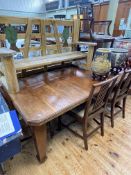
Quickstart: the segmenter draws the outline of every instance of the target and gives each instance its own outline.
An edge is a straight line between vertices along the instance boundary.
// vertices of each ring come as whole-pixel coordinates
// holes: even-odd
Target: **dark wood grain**
[[[32,129],[34,136],[34,138],[38,159],[41,163],[45,160],[46,154],[46,123],[70,110],[86,101],[87,101],[92,85],[96,82],[91,79],[90,72],[78,69],[79,68],[70,67],[68,68],[64,68],[57,70],[39,74],[35,75],[25,78],[20,79],[19,83],[20,85],[20,92],[14,94],[10,94],[14,105],[18,111],[22,116],[24,120]]]
[[[37,157],[40,162],[44,162],[42,161],[46,160],[46,148],[47,134],[46,125],[41,125],[43,126],[34,126],[32,127],[33,133],[34,142],[36,147],[37,153]]]
[[[76,68],[66,68],[61,70],[53,71],[28,77],[29,78],[24,78],[20,80],[20,84],[21,88],[20,92],[15,94],[11,94],[11,95],[13,102],[17,109],[23,117],[25,121],[27,124],[36,126],[37,125],[41,125],[64,113],[74,107],[82,103],[87,99],[90,92],[91,87],[94,82],[91,78],[89,72],[83,71]]]

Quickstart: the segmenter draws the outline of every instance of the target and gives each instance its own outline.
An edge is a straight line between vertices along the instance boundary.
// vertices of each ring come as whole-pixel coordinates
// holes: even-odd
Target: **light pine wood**
[[[28,56],[29,51],[30,43],[32,32],[32,20],[30,19],[28,19],[27,29],[25,37],[25,41],[24,54],[24,58],[27,58]]]
[[[97,44],[96,43],[88,42],[78,42],[76,43],[80,45],[84,45],[88,46],[88,50],[86,58],[86,64],[82,65],[83,68],[87,70],[91,70],[92,62],[94,52],[94,48]]]
[[[5,57],[11,56],[15,54],[16,52],[13,50],[11,50],[3,47],[1,48],[0,49],[0,58]]]
[[[56,41],[57,51],[59,53],[61,53],[60,40],[58,33],[57,25],[56,21],[53,21],[52,24],[53,24],[54,32],[54,36]]]
[[[13,54],[15,54],[15,51],[10,50],[5,48],[0,48],[0,56],[4,69],[3,69],[6,80],[8,87],[8,91],[11,93],[15,93],[19,91],[19,86],[17,76],[15,67],[13,58]]]
[[[79,36],[80,24],[80,20],[76,19],[74,21],[73,27],[72,25],[73,33],[72,41],[74,44],[72,46],[72,50],[76,50],[76,46],[75,42],[76,44],[79,40]]]
[[[15,61],[15,67],[17,71],[23,70],[26,69],[39,68],[37,67],[52,65],[59,63],[65,62],[67,61],[71,61],[81,59],[86,57],[86,53],[77,52],[76,50],[76,52],[72,52],[64,53],[57,55],[59,54],[55,55],[55,54],[50,57],[49,56],[41,57],[37,57],[33,59],[28,59],[28,58],[25,60],[21,60]]]
[[[13,56],[7,56],[9,57],[2,58],[2,60],[4,67],[4,73],[8,86],[8,91],[12,93],[15,93],[19,91],[19,86],[17,77],[16,70],[14,65],[14,61],[12,57]]]
[[[93,50],[92,47],[94,47],[95,46],[91,46],[92,52],[88,51],[88,53],[84,53],[76,51],[74,52],[60,53],[62,54],[55,54],[50,56],[38,57],[30,59],[29,58],[21,60],[17,60],[13,61],[13,59],[10,59],[12,63],[9,63],[13,65],[14,66],[10,66],[10,70],[9,68],[8,72],[13,72],[14,74],[10,73],[9,73],[11,77],[15,77],[11,79],[14,79],[15,81],[19,81],[17,79],[17,75],[13,75],[17,73],[16,72],[22,71],[23,74],[27,69],[29,70],[37,68],[41,68],[42,66],[46,66],[58,64],[69,61],[71,62],[75,60],[85,59],[88,55],[87,61],[87,65],[85,67],[86,69],[90,69],[92,60],[92,57],[89,55],[93,54]],[[7,62],[4,62],[3,66],[3,70],[4,68],[6,71],[6,67],[8,67]],[[5,77],[7,78],[7,83],[8,81],[8,77],[5,73]],[[13,87],[14,85],[15,84],[10,85]],[[13,83],[11,80],[10,83]],[[91,59],[88,59],[89,58]],[[17,90],[16,91],[17,93]]]
[[[75,21],[72,20],[55,20],[57,23],[57,25],[63,25],[68,27],[68,26],[72,27],[73,26],[73,22]]]
[[[4,74],[4,67],[2,63],[0,61],[0,74]]]
[[[71,28],[69,35],[71,38],[72,36],[72,43],[70,44],[69,45],[71,51],[72,47],[74,51],[75,49],[75,43],[78,42],[79,38],[79,34],[80,22],[79,20],[63,20],[45,19],[37,19],[13,17],[0,17],[0,24],[24,24],[28,26],[27,27],[26,33],[18,33],[17,37],[19,38],[17,39],[25,39],[25,44],[23,48],[20,48],[20,52],[21,50],[24,54],[24,58],[27,58],[29,54],[30,51],[36,51],[41,50],[42,56],[47,54],[54,53],[59,53],[63,52],[63,44],[60,40],[60,38],[62,35],[62,34],[58,32],[58,26],[64,26]],[[33,47],[30,45],[31,41],[31,39],[40,39],[40,47]],[[41,30],[39,33],[32,33],[32,25],[35,24],[39,25],[39,26]],[[45,27],[51,25],[53,26],[54,31],[50,33],[45,31]],[[0,34],[0,38],[2,41],[5,40],[5,34]],[[52,43],[52,38],[54,43],[55,44],[50,44]],[[48,39],[49,37],[49,41],[47,42],[46,42]],[[51,42],[50,40],[51,37]]]
[[[79,37],[79,31],[80,21],[78,20],[72,21],[74,20],[66,21],[49,19],[43,20],[42,19],[18,18],[16,17],[12,19],[7,17],[0,17],[1,21],[5,20],[5,23],[9,24],[14,23],[15,19],[19,24],[27,24],[27,27],[26,34],[18,34],[18,37],[25,37],[25,43],[24,48],[20,48],[20,49],[24,54],[25,62],[21,61],[15,61],[15,69],[17,70],[12,70],[13,72],[16,71],[22,71],[22,74],[25,74],[26,70],[26,69],[39,68],[39,67],[51,65],[68,61],[78,60],[79,59],[86,58],[87,62],[87,64],[85,64],[85,68],[88,69],[92,66],[91,65],[93,54],[95,43],[86,43],[84,44],[89,45],[89,50],[87,54],[86,53],[76,52],[70,52],[68,56],[66,54],[69,50],[71,51],[73,46],[73,50],[78,43]],[[70,36],[72,36],[72,43],[69,44],[69,48],[68,49],[63,47],[63,43],[61,41],[60,43],[60,38],[61,34],[59,33],[58,32],[58,26],[61,26],[59,25],[67,26],[71,28]],[[53,33],[48,34],[50,35],[51,39],[54,38],[54,44],[47,44],[47,40],[48,40],[45,30],[46,26],[50,26],[51,24],[54,30]],[[42,56],[30,60],[28,57],[29,53],[29,51],[36,51],[41,50],[42,55]],[[33,38],[39,38],[40,40],[40,47],[31,47],[30,45],[32,37]],[[36,34],[32,33],[32,25],[34,24],[38,24],[41,30],[40,33]],[[61,54],[57,57],[58,56],[53,55],[52,59],[47,56],[48,57],[41,57],[44,56],[47,54],[52,54],[54,53],[59,53]],[[48,41],[48,43],[52,43],[52,41]],[[1,34],[0,35],[5,37],[5,35]],[[3,73],[3,69],[1,69],[2,74]],[[61,53],[61,52],[65,52],[66,53]]]
[[[91,66],[94,52],[94,46],[89,45],[88,47],[87,60],[87,64],[86,62],[87,65],[86,66],[87,70],[91,70],[91,68],[92,64]]]
[[[46,39],[45,32],[46,34],[45,27],[45,20],[41,20],[41,47],[42,47],[41,51],[41,55],[44,56],[46,55]]]
[[[79,36],[80,24],[80,20],[76,19],[77,20],[74,20],[73,33],[73,43],[77,43],[79,40]]]
[[[108,118],[105,118],[105,136],[103,137],[100,136],[99,132],[92,137],[89,141],[89,150],[85,151],[83,146],[83,141],[72,134],[72,133],[65,129],[58,133],[52,139],[48,138],[49,142],[47,149],[48,157],[47,161],[43,164],[39,164],[35,158],[35,154],[36,154],[32,140],[28,140],[27,142],[23,143],[22,153],[14,157],[14,159],[7,161],[5,166],[7,170],[8,175],[41,175],[130,175],[131,173],[131,163],[130,165],[131,159],[131,127],[131,96],[129,96],[127,101],[126,110],[126,118],[123,120],[120,113],[116,119],[116,124],[114,130],[110,126],[110,122]],[[79,125],[76,125],[76,130],[80,131]]]
[[[27,24],[28,22],[28,18],[17,17],[11,16],[0,16],[0,24],[12,24],[10,23],[17,24]]]
[[[91,42],[85,42],[77,41],[76,44],[89,46],[95,46],[93,47],[97,46],[97,43]],[[74,43],[75,43],[75,42],[74,41]]]

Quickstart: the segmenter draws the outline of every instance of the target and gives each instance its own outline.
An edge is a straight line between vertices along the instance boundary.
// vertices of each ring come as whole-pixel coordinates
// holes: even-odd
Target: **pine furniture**
[[[78,20],[65,20],[43,19],[32,19],[28,18],[8,17],[0,17],[0,23],[3,24],[9,25],[9,24],[26,25],[27,31],[26,29],[26,33],[18,33],[18,38],[22,39],[24,37],[25,41],[24,47],[20,48],[20,51],[22,51],[24,56],[24,59],[20,60],[14,60],[12,55],[16,53],[5,48],[0,48],[0,58],[2,62],[0,65],[0,72],[4,74],[5,75],[8,87],[8,90],[13,93],[18,92],[19,90],[18,78],[17,74],[26,75],[26,72],[30,72],[40,68],[43,70],[42,71],[48,67],[49,66],[57,64],[63,64],[66,62],[71,62],[75,60],[85,59],[86,63],[84,65],[86,69],[90,69],[92,61],[94,50],[95,45],[96,47],[96,43],[88,42],[79,42],[79,29],[80,21]],[[59,32],[58,29],[59,26],[67,27],[69,30],[69,36],[72,38],[70,44],[69,42],[70,52],[65,51],[68,48],[63,48],[63,44],[61,41],[62,33]],[[88,46],[88,52],[82,53],[84,52],[76,51],[77,45],[84,45]],[[28,56],[30,51],[40,51],[41,55],[42,56],[36,57],[34,57],[30,59]],[[37,47],[31,47],[30,43],[32,39],[39,40],[41,46]],[[32,29],[32,25],[38,25],[39,31],[39,33],[33,33]],[[5,34],[0,34],[0,40],[5,40]],[[55,41],[55,44],[49,44],[48,40]],[[49,27],[52,30],[48,30]]]

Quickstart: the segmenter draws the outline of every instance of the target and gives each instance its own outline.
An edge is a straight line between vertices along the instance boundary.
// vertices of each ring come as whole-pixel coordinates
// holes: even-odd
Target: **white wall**
[[[77,14],[77,12],[75,8],[70,8],[72,7],[67,8],[68,4],[68,0],[65,0],[65,3],[66,9],[62,9],[54,11],[46,12],[45,14],[45,3],[50,0],[0,0],[0,16],[15,16],[32,17],[38,17],[47,18],[54,17],[54,15],[58,14],[62,14],[67,16],[65,17],[69,20],[72,15]],[[60,5],[61,7],[62,0],[58,0],[61,2]],[[99,0],[102,1],[104,0]]]
[[[70,19],[72,16],[73,15],[77,14],[77,9],[76,8],[73,8],[69,9],[64,9],[53,11],[48,12],[43,15],[44,18],[53,18],[55,14],[56,15],[65,15],[66,17],[66,19]]]
[[[42,16],[43,12],[44,14],[45,9],[44,2],[46,1],[42,0],[0,0],[0,15],[18,16]]]
[[[49,0],[44,1],[46,0],[0,0],[0,16],[15,16],[30,17],[34,17],[51,18],[55,16],[53,15],[59,15],[57,14],[66,15],[67,20],[68,19],[70,19],[70,16],[77,13],[76,10],[76,9],[71,8],[67,9],[63,9],[50,11],[45,13],[45,2]],[[68,0],[64,0],[66,1],[66,4],[68,4]]]

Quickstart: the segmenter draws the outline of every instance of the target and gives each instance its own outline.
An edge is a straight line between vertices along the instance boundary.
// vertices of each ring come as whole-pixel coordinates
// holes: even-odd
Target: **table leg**
[[[37,153],[37,157],[38,159],[41,163],[45,161],[46,157],[46,152],[47,136],[47,132],[46,123],[45,125],[39,126],[34,126],[32,127],[34,140],[35,145]]]

